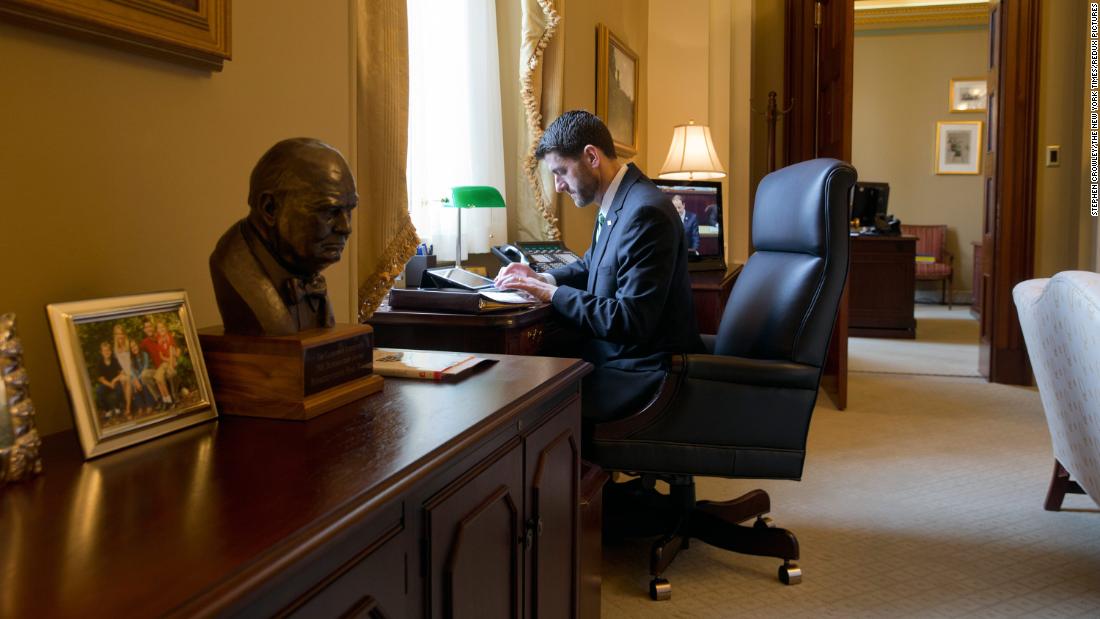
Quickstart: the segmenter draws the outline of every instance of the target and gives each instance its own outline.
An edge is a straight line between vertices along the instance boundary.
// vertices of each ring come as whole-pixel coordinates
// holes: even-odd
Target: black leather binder
[[[519,304],[500,303],[484,297],[477,292],[469,291],[434,289],[408,289],[395,288],[390,291],[389,304],[392,309],[401,310],[437,311],[474,314],[511,309],[519,309],[527,306]]]

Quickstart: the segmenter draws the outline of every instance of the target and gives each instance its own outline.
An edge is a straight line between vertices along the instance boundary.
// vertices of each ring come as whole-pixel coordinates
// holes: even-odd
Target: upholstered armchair
[[[916,249],[917,260],[915,268],[915,277],[917,281],[941,281],[942,295],[942,302],[946,303],[950,310],[952,305],[952,289],[951,284],[953,273],[953,256],[946,248],[946,225],[917,225],[901,224],[902,234],[917,236]]]
[[[1054,472],[1045,503],[1045,510],[1059,511],[1066,493],[1087,493],[1095,502],[1100,503],[1100,273],[1069,271],[1057,274],[1053,278],[1024,281],[1015,287],[1013,293],[1028,352],[1048,424],[1055,458]]]
[[[759,185],[753,217],[752,239],[755,249],[734,285],[709,354],[672,355],[671,368],[654,400],[633,416],[597,425],[586,439],[585,456],[607,470],[640,475],[630,483],[610,484],[605,494],[605,530],[609,536],[628,534],[662,534],[651,550],[651,597],[666,600],[672,593],[662,574],[691,537],[731,551],[784,559],[778,577],[789,585],[801,580],[798,541],[792,532],[769,525],[769,495],[759,489],[727,502],[696,501],[694,476],[800,480],[807,436],[826,353],[848,269],[848,196],[857,174],[851,166],[833,159],[818,159],[794,165],[767,175]],[[657,480],[669,483],[669,495],[655,491]]]

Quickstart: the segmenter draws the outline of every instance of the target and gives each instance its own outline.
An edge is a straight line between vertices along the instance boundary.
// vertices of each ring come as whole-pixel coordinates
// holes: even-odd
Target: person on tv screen
[[[685,240],[688,251],[693,254],[697,255],[699,251],[700,239],[698,218],[692,213],[687,211],[682,197],[678,194],[673,196],[671,201],[679,215],[684,228]]]
[[[554,309],[576,328],[582,340],[580,356],[597,367],[585,380],[582,390],[582,415],[589,424],[621,417],[639,410],[658,390],[667,368],[668,353],[703,351],[703,345],[698,333],[687,266],[688,256],[682,222],[670,200],[636,166],[619,161],[609,130],[599,118],[589,112],[577,110],[564,113],[547,128],[536,150],[536,158],[545,162],[554,177],[556,191],[569,194],[579,208],[594,204],[599,208],[592,244],[580,260],[540,275],[519,262],[503,267],[494,282],[499,288],[517,288],[553,305]]]

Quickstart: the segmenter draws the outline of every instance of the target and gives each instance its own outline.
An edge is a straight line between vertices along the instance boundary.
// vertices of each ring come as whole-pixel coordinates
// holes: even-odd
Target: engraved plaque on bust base
[[[333,328],[314,329],[284,336],[250,336],[226,334],[221,326],[199,329],[199,336],[204,358],[221,414],[297,420],[306,420],[383,389],[383,378],[373,373],[373,330],[369,325],[337,324]]]

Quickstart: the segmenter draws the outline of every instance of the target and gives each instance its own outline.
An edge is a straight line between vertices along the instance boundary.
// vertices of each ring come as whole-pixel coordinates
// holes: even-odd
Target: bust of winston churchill
[[[346,161],[338,151],[319,140],[308,138],[293,138],[278,142],[261,157],[251,173],[248,199],[249,213],[223,234],[210,257],[210,269],[218,307],[226,334],[258,336],[291,335],[304,330],[334,326],[334,317],[321,271],[339,260],[350,233],[351,212],[358,204],[355,182]]]

